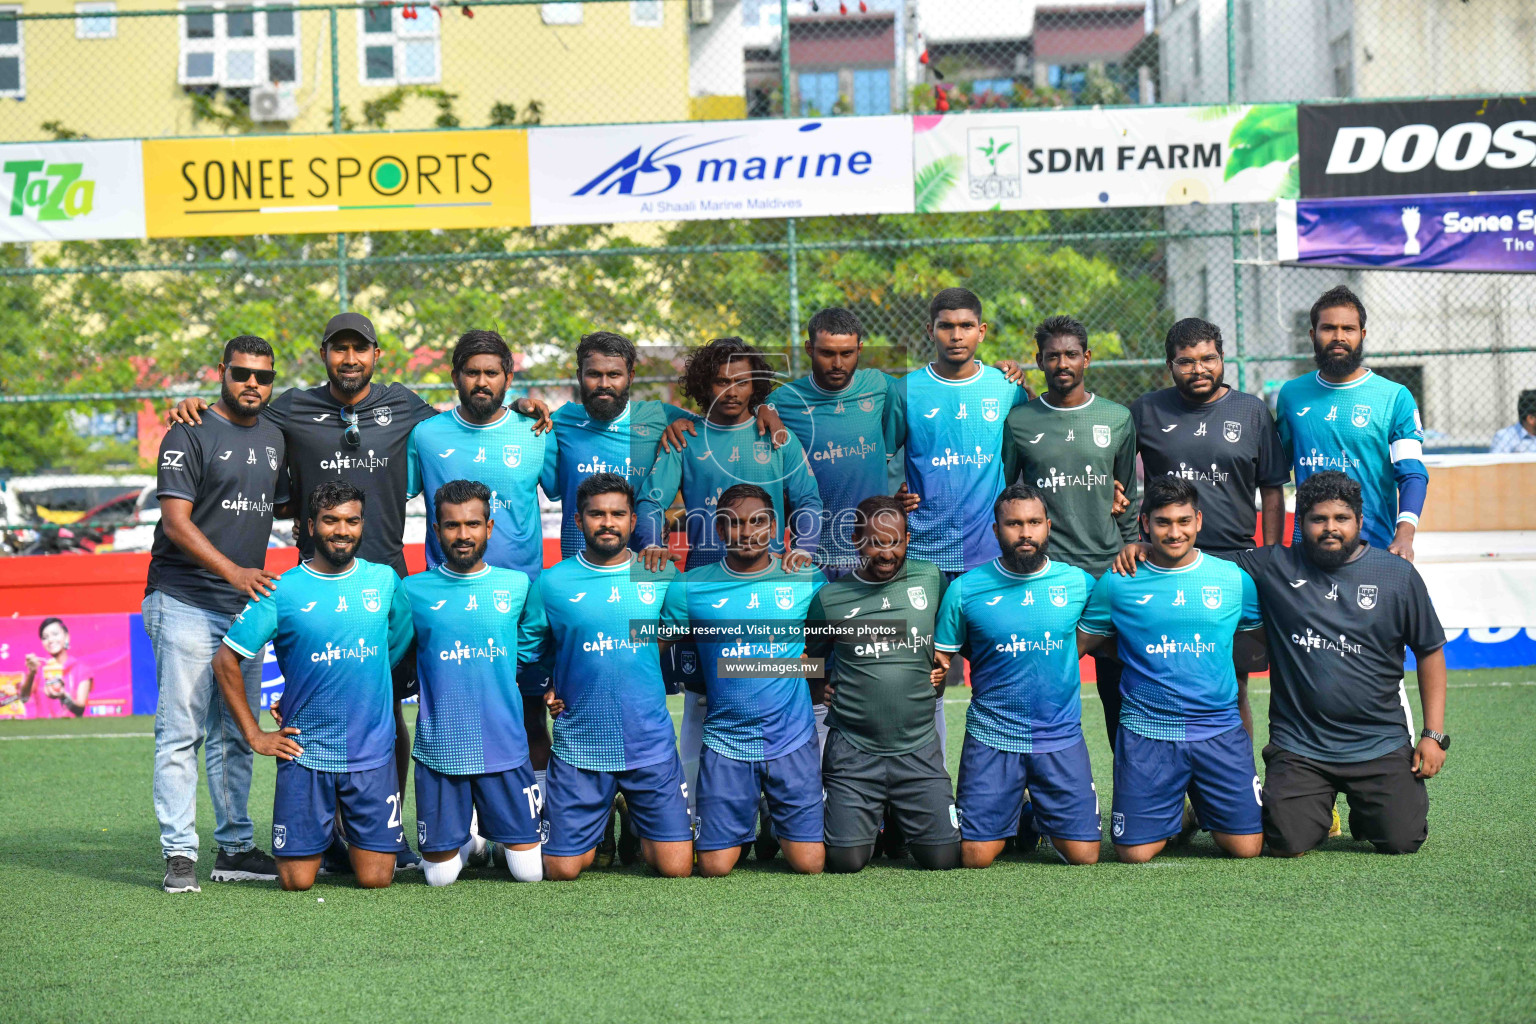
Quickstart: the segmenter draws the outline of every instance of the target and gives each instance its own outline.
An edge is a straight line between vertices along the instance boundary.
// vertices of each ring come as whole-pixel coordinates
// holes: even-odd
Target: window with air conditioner
[[[297,87],[300,79],[300,45],[299,18],[292,6],[214,2],[182,4],[179,84],[232,88],[250,88],[265,85]]]
[[[436,84],[442,80],[441,57],[440,19],[426,7],[412,8],[415,18],[405,18],[405,7],[369,7],[359,11],[359,65],[361,83],[369,85]]]
[[[81,2],[74,5],[76,15],[75,28],[76,38],[82,40],[116,38],[116,2]]]
[[[21,99],[25,97],[25,67],[23,51],[23,24],[14,16],[20,13],[20,7],[0,7],[0,97]]]
[[[631,0],[630,7],[630,16],[631,24],[638,27],[660,27],[663,23],[663,6],[661,0]]]
[[[547,25],[578,25],[583,23],[583,11],[582,4],[578,2],[561,2],[557,3],[540,3],[540,13],[542,22]]]

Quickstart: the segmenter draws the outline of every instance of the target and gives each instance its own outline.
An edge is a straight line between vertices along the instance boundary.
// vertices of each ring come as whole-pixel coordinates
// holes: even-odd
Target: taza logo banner
[[[909,118],[899,116],[815,120],[752,120],[532,129],[529,144],[532,223],[540,225],[642,221],[805,216],[912,212],[912,177]]]
[[[141,238],[146,234],[140,143],[136,141],[11,144],[0,146],[0,202],[4,202],[4,216],[0,223],[0,242]]]
[[[149,236],[160,237],[527,226],[527,133],[515,130],[279,136],[144,141],[145,203]]]
[[[915,208],[919,212],[957,212],[1002,209],[1058,209],[1268,201],[1296,195],[1296,108],[1291,105],[980,112],[914,117]]]
[[[1536,272],[1536,192],[1500,192],[1488,194],[1306,200],[1277,203],[1277,245],[1279,260],[1301,265],[1490,272]]]
[[[1439,194],[1530,189],[1536,181],[1536,109],[1521,99],[1303,105],[1299,109],[1300,172],[1301,198]]]

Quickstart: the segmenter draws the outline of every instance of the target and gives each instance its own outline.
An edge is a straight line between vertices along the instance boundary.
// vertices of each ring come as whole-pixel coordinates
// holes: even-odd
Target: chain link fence
[[[386,346],[381,376],[418,383],[448,401],[447,351],[462,330],[493,326],[518,350],[520,384],[565,399],[578,337],[596,328],[622,331],[642,345],[646,396],[668,396],[684,348],[730,333],[773,352],[786,373],[801,373],[801,328],[818,307],[845,305],[865,322],[874,363],[896,370],[926,362],[925,303],[938,288],[963,284],[982,296],[990,326],[983,358],[1033,360],[1032,326],[1051,313],[1070,312],[1089,324],[1095,356],[1089,387],[1122,403],[1165,383],[1162,336],[1177,317],[1202,315],[1224,328],[1230,382],[1263,394],[1310,366],[1307,311],[1317,294],[1344,280],[1368,305],[1370,362],[1415,391],[1432,447],[1477,448],[1514,417],[1515,395],[1536,382],[1536,280],[1516,275],[1327,271],[1276,266],[1270,205],[864,216],[428,232],[18,244],[0,250],[0,473],[138,471],[153,458],[156,425],[171,394],[207,390],[222,339],[253,332],[275,344],[282,386],[322,381],[317,332],[339,307],[373,316]],[[1217,103],[1398,96],[1519,94],[1536,88],[1536,20],[1528,0],[1167,0],[1046,4],[998,0],[615,0],[563,3],[281,5],[202,0],[169,11],[98,2],[0,10],[0,134],[7,141],[580,124],[1166,103]]]

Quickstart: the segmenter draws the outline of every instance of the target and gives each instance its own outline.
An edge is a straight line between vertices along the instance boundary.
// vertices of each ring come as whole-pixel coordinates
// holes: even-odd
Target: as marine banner
[[[935,212],[1181,205],[1193,203],[1263,202],[1296,196],[1296,106],[1282,104],[1251,106],[1031,110],[914,117],[914,205],[918,212]]]
[[[276,136],[143,141],[144,206],[149,237],[163,237],[509,227],[528,225],[527,132],[508,130]]]

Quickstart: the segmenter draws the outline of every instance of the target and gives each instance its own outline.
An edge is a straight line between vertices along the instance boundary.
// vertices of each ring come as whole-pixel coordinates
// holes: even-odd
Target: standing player
[[[1299,856],[1324,842],[1338,791],[1348,798],[1350,832],[1385,853],[1415,853],[1427,837],[1427,781],[1441,770],[1451,738],[1445,733],[1446,677],[1443,630],[1419,572],[1410,564],[1361,539],[1362,487],[1338,471],[1314,474],[1297,488],[1296,506],[1303,542],[1289,547],[1267,547],[1238,555],[1238,562],[1256,581],[1268,634],[1273,638],[1270,744],[1264,748],[1264,837],[1272,855]],[[1416,734],[1402,679],[1405,646],[1414,650],[1425,729]]]
[[[154,649],[157,690],[154,801],[167,868],[164,887],[169,892],[198,891],[195,874],[198,846],[196,828],[197,750],[203,746],[218,849],[211,876],[214,881],[276,879],[275,862],[254,844],[248,803],[253,757],[224,704],[211,671],[211,661],[231,623],[247,602],[271,594],[274,576],[263,569],[273,517],[288,501],[282,432],[259,416],[271,396],[275,376],[273,351],[265,339],[241,335],[226,342],[219,367],[221,397],[200,426],[173,426],[160,445],[156,490],[162,514],[155,533],[142,608],[144,627]],[[243,666],[246,703],[254,715],[259,707],[263,658],[251,658]]]
[[[1259,496],[1263,543],[1271,546],[1282,542],[1285,513],[1283,487],[1290,473],[1273,418],[1261,399],[1224,383],[1223,340],[1218,326],[1197,318],[1186,318],[1173,325],[1165,339],[1167,365],[1174,387],[1142,395],[1129,406],[1146,477],[1171,476],[1191,481],[1200,495],[1202,523],[1198,544],[1204,554],[1228,560],[1254,547],[1255,489]],[[1240,643],[1237,651],[1239,707],[1245,729],[1252,735],[1252,719],[1247,694],[1248,674],[1266,668],[1264,649]],[[1144,550],[1137,545],[1124,550],[1137,556]]]
[[[1043,492],[1052,524],[1052,548],[1056,559],[1085,571],[1096,579],[1102,576],[1125,546],[1136,539],[1136,516],[1128,510],[1115,514],[1117,487],[1127,496],[1135,491],[1136,432],[1128,409],[1086,390],[1083,377],[1092,360],[1086,328],[1071,316],[1053,316],[1036,327],[1037,365],[1046,377],[1047,392],[1008,415],[1003,447],[1006,481],[1023,480]],[[1111,746],[1119,723],[1121,664],[1108,652],[1095,658],[1096,680]]]
[[[1078,647],[1085,653],[1115,635],[1124,670],[1120,731],[1114,742],[1114,781],[1112,835],[1118,859],[1131,864],[1148,862],[1182,829],[1185,794],[1190,794],[1198,818],[1224,852],[1239,858],[1257,857],[1262,849],[1260,784],[1254,768],[1252,739],[1241,725],[1233,660],[1234,634],[1262,629],[1253,579],[1231,562],[1204,556],[1194,542],[1201,529],[1200,497],[1191,481],[1164,476],[1147,479],[1142,526],[1152,540],[1147,564],[1135,578],[1107,572],[1098,581],[1078,629]]]
[[[1422,461],[1423,429],[1416,403],[1405,386],[1385,379],[1363,366],[1366,312],[1360,298],[1342,284],[1324,293],[1311,307],[1311,335],[1318,372],[1290,380],[1281,388],[1276,413],[1280,438],[1293,465],[1297,485],[1323,469],[1341,471],[1361,484],[1364,517],[1360,533],[1371,545],[1413,561],[1413,538],[1427,494],[1427,471]],[[1292,540],[1299,540],[1302,528],[1298,520]]]
[[[953,581],[945,595],[936,626],[934,681],[941,681],[955,652],[971,659],[973,691],[966,722],[957,793],[962,837],[961,856],[965,868],[986,868],[1003,851],[1006,841],[1032,826],[1020,821],[1027,788],[1033,805],[1033,830],[1050,837],[1055,852],[1069,864],[1092,864],[1098,861],[1102,829],[1087,747],[1081,731],[1081,685],[1073,636],[1093,583],[1083,570],[1047,557],[1052,525],[1043,494],[1031,485],[1016,482],[993,503],[994,533],[1001,556]]]
[[[534,776],[523,726],[523,702],[517,687],[517,664],[536,659],[542,615],[526,572],[487,563],[485,557],[497,529],[491,490],[482,482],[459,479],[444,483],[433,491],[433,527],[441,560],[432,569],[404,580],[416,638],[417,676],[421,693],[414,746],[417,837],[428,885],[452,885],[465,865],[489,860],[486,840],[502,844],[509,872],[518,882],[541,880],[540,820],[541,788]],[[477,815],[478,835],[471,829]]]
[[[572,511],[586,539],[586,549],[546,571],[535,586],[545,617],[543,636],[546,652],[561,669],[548,699],[555,716],[554,747],[545,799],[551,829],[544,850],[546,876],[554,880],[572,880],[593,863],[617,793],[624,794],[626,813],[647,864],[665,877],[684,877],[692,873],[692,831],[685,783],[661,674],[657,628],[668,591],[679,576],[670,562],[650,572],[627,547],[635,518],[633,488],[618,474],[600,473],[581,482]]]
[[[352,866],[361,887],[382,889],[391,883],[398,853],[405,847],[400,794],[393,764],[392,663],[404,656],[412,638],[411,612],[399,578],[391,569],[356,557],[364,532],[365,495],[350,483],[335,481],[320,485],[309,497],[306,526],[315,554],[278,578],[272,596],[249,603],[232,625],[212,663],[216,679],[244,737],[256,753],[279,758],[273,816],[273,848],[282,889],[305,890],[312,886],[340,813]],[[240,661],[259,657],[266,643],[273,642],[284,679],[284,726],[277,732],[262,731],[246,703]]]
[[[826,578],[812,568],[787,570],[773,553],[773,541],[782,534],[771,494],[755,484],[736,484],[721,493],[714,524],[727,555],[675,579],[668,588],[662,612],[662,627],[671,639],[692,639],[697,643],[708,697],[698,782],[698,868],[703,876],[723,876],[733,869],[743,845],[755,839],[760,795],[764,795],[776,837],[790,866],[799,873],[820,873],[824,866],[822,790],[817,741],[808,685],[800,674],[746,675],[755,659],[793,660],[803,657],[805,622],[811,601]]]
[[[843,627],[835,637],[824,631],[807,642],[808,657],[834,657],[829,663],[831,702],[823,760],[827,869],[836,872],[859,872],[873,856],[882,814],[899,826],[918,865],[932,870],[959,866],[960,848],[953,793],[932,713],[933,630],[945,584],[941,572],[930,563],[906,558],[910,537],[901,501],[879,494],[859,502],[851,539],[864,562],[861,567],[823,587],[811,603],[810,624]],[[876,622],[900,628],[895,636],[868,632]],[[845,630],[866,623],[862,634]]]

